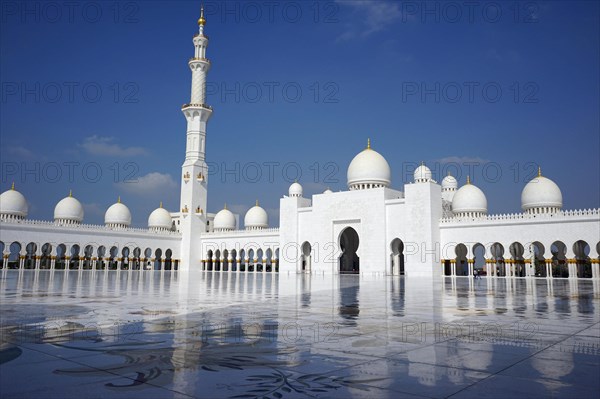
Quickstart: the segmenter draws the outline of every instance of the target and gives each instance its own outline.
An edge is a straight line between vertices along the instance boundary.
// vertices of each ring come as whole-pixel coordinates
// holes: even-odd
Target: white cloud
[[[84,209],[84,215],[87,219],[88,216],[103,216],[107,208],[106,206],[103,206],[97,203],[83,203],[82,205]]]
[[[126,193],[142,196],[155,196],[159,194],[165,195],[169,197],[175,192],[179,195],[178,185],[170,175],[156,172],[152,172],[138,178],[130,182],[121,182],[115,184],[119,190],[121,190]]]
[[[477,163],[482,164],[490,162],[490,160],[484,159],[479,157],[457,156],[448,156],[450,157],[445,157],[437,160],[437,162],[445,164],[449,163],[466,164],[470,164]]]
[[[338,41],[349,40],[358,37],[365,37],[382,30],[400,19],[402,15],[399,2],[395,2],[367,0],[356,0],[352,1],[336,1],[339,5],[352,7],[360,22],[353,21],[352,23],[346,26],[347,30],[338,37]]]
[[[12,146],[7,148],[7,149],[10,154],[15,156],[24,160],[29,160],[36,159],[34,152],[24,147],[20,146]]]
[[[114,142],[114,138],[110,137],[105,137],[94,135],[84,139],[84,142],[80,146],[87,152],[94,155],[120,157],[126,157],[143,155],[147,155],[148,151],[144,148],[140,147],[123,147],[115,143]]]

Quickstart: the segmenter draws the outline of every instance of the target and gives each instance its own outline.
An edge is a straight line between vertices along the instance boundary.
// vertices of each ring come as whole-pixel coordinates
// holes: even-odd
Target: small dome
[[[58,222],[69,222],[82,223],[84,216],[84,210],[82,204],[77,199],[72,196],[72,193],[69,193],[69,196],[59,201],[55,207],[54,212],[54,220]]]
[[[249,209],[246,214],[244,220],[244,224],[246,229],[257,229],[264,228],[268,227],[268,216],[266,212],[263,208],[259,206],[257,201],[255,206]]]
[[[543,210],[545,208],[551,211],[561,210],[563,204],[561,191],[557,184],[551,180],[541,175],[541,170],[538,171],[538,176],[531,180],[524,188],[521,194],[521,199],[522,209],[525,211]]]
[[[155,230],[170,230],[172,227],[172,218],[169,212],[163,208],[161,201],[159,208],[155,209],[149,216],[148,221],[148,228]]]
[[[327,188],[323,193],[324,194],[331,194],[332,192],[333,191],[329,189],[331,188]]]
[[[432,175],[431,170],[423,163],[415,170],[414,175],[414,180],[416,183],[420,183],[427,182],[431,181]]]
[[[290,185],[289,190],[288,192],[290,197],[302,197],[303,193],[303,189],[301,185],[297,182],[295,182]]]
[[[370,142],[369,140],[367,148],[355,156],[348,167],[347,174],[347,180],[349,189],[353,190],[380,187],[389,187],[391,180],[391,173],[389,165],[384,157],[370,147]]]
[[[442,190],[456,190],[458,187],[458,183],[456,179],[452,175],[448,174],[442,181]]]
[[[28,205],[26,200],[24,196],[19,192],[14,189],[14,183],[11,189],[6,191],[0,195],[0,214],[3,217],[9,217],[22,219],[27,217],[28,213]]]
[[[227,209],[226,204],[224,208],[215,215],[213,224],[214,230],[235,230],[236,226],[236,222],[235,215],[231,211]]]
[[[487,213],[487,200],[485,195],[481,189],[470,183],[470,181],[467,176],[467,184],[458,189],[453,197],[452,210],[455,214],[473,214],[478,215]]]
[[[131,213],[127,206],[121,203],[120,198],[119,198],[118,202],[109,207],[105,214],[105,224],[110,226],[123,227],[128,227],[131,223]]]

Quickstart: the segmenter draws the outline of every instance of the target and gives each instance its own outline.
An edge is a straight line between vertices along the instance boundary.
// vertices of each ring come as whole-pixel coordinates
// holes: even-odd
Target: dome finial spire
[[[72,197],[72,188],[69,193],[69,197]]]
[[[15,188],[15,184],[13,180],[11,188],[11,190],[13,190],[14,192]]]
[[[368,138],[367,149],[371,149],[371,145],[370,138]]]
[[[159,208],[163,208],[163,203],[164,202],[160,201]]]
[[[224,209],[227,210],[227,203],[224,203]]]
[[[470,177],[468,174],[467,177],[467,183],[465,184],[470,185],[471,183]]]
[[[259,202],[257,198],[255,205],[258,206],[259,206]]]
[[[118,196],[118,200],[117,203],[121,203],[121,198],[122,197]]]
[[[542,177],[541,166],[538,166],[538,177]]]
[[[198,20],[198,25],[204,27],[206,23],[206,20],[204,16],[204,6],[202,1],[201,6],[201,10],[200,17]]]

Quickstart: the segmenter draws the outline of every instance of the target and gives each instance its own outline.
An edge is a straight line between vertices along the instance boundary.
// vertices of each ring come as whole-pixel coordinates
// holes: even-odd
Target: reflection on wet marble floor
[[[597,397],[600,387],[600,281],[493,279],[448,278],[435,281],[394,277],[313,276],[219,273],[191,274],[187,279],[177,272],[1,270],[0,275],[0,398],[186,398],[190,397],[239,398],[337,397],[341,398],[464,397],[490,398],[521,397]]]

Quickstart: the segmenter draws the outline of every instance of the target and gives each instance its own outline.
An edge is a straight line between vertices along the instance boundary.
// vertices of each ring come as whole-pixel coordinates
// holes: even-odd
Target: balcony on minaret
[[[212,111],[212,107],[206,104],[199,104],[192,103],[188,104],[183,104],[182,106],[182,110],[184,110],[188,108],[202,108],[207,110]]]

